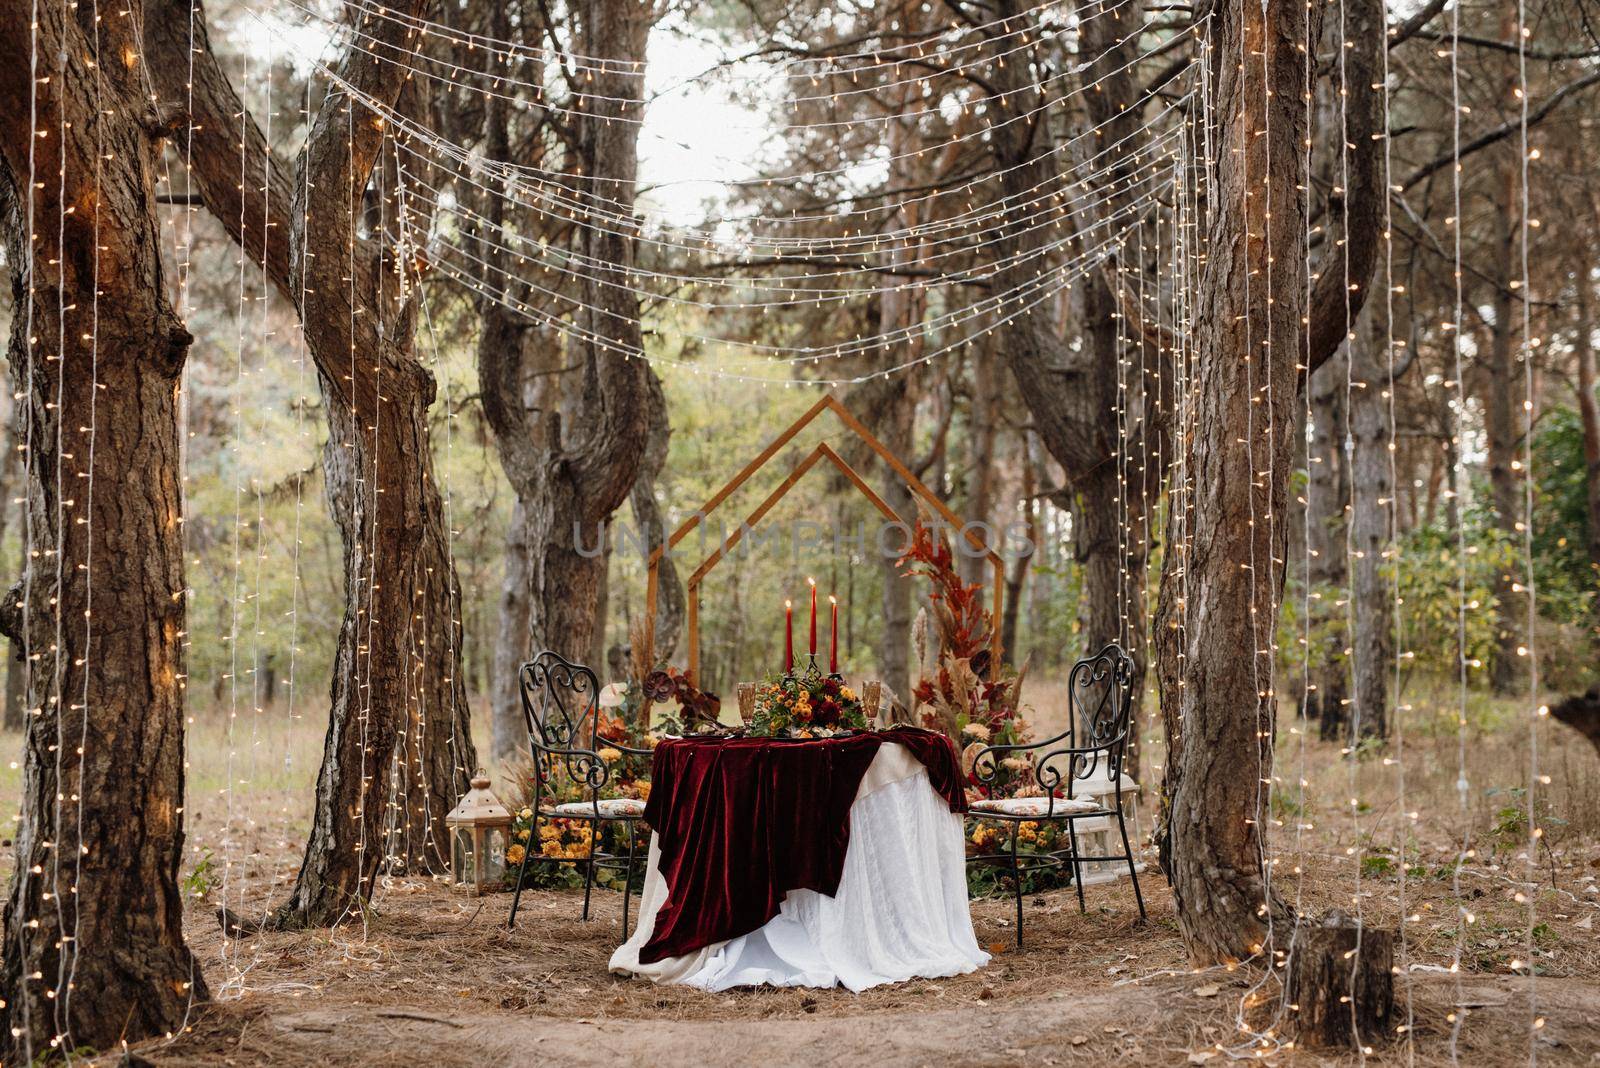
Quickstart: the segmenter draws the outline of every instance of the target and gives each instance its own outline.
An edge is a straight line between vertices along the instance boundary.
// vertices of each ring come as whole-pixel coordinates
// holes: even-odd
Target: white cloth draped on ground
[[[926,771],[904,745],[883,744],[863,778],[850,811],[850,839],[837,894],[831,897],[807,889],[788,892],[777,915],[758,931],[651,964],[640,963],[639,952],[651,937],[668,889],[659,869],[660,849],[653,833],[636,931],[611,957],[611,970],[714,991],[749,985],[828,987],[840,985],[854,991],[917,977],[944,977],[973,971],[989,961],[976,942],[968,909],[962,820],[931,785]]]

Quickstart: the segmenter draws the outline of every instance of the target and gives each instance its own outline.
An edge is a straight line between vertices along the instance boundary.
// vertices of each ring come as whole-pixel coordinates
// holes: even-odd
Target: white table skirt
[[[610,959],[610,970],[715,991],[751,985],[826,987],[841,985],[853,991],[918,977],[935,978],[967,973],[985,965],[990,957],[977,945],[968,909],[963,823],[929,782],[927,772],[905,747],[890,742],[881,746],[863,779],[850,812],[851,837],[837,894],[831,897],[807,889],[789,892],[778,914],[759,930],[691,953],[649,964],[639,962],[639,952],[653,934],[655,917],[667,898],[656,837],[652,835],[637,929]]]

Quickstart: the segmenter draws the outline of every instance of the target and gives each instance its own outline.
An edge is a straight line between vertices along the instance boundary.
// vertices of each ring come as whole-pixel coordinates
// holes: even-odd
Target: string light
[[[1528,778],[1524,801],[1527,832],[1524,874],[1526,900],[1525,947],[1527,966],[1526,998],[1529,1022],[1528,1056],[1530,1065],[1538,1064],[1538,1032],[1542,1024],[1538,1011],[1536,930],[1538,889],[1537,856],[1542,831],[1538,823],[1537,801],[1540,784],[1538,727],[1540,715],[1537,633],[1537,586],[1533,549],[1535,392],[1533,358],[1538,339],[1533,335],[1529,229],[1531,224],[1530,165],[1534,156],[1529,147],[1529,117],[1527,63],[1527,41],[1531,31],[1527,25],[1526,0],[1517,0],[1517,76],[1520,209],[1518,213],[1521,327],[1520,360],[1524,377],[1523,422],[1523,584],[1526,594],[1526,644],[1524,649],[1528,665]],[[1579,284],[1590,284],[1585,277]],[[1496,324],[1497,329],[1510,324]]]

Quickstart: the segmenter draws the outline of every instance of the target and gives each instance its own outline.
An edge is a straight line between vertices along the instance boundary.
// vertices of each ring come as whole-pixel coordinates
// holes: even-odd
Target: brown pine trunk
[[[1394,491],[1389,450],[1387,335],[1380,308],[1369,306],[1366,322],[1350,346],[1352,388],[1348,401],[1348,416],[1352,446],[1349,488],[1351,500],[1350,527],[1351,611],[1352,615],[1349,738],[1388,737],[1389,684],[1392,674],[1393,595],[1384,572],[1393,536]]]
[[[459,592],[433,463],[426,414],[435,394],[433,378],[412,353],[416,307],[397,298],[391,233],[356,231],[369,201],[365,193],[385,135],[341,92],[330,93],[319,110],[291,181],[211,52],[203,13],[173,0],[153,0],[143,43],[152,79],[164,100],[193,103],[191,172],[208,209],[298,309],[328,414],[329,436],[323,465],[330,509],[341,534],[346,605],[334,661],[329,720],[311,833],[294,893],[277,918],[287,925],[333,923],[370,894],[378,866],[388,862],[414,869],[439,865],[437,822],[476,764],[461,664],[459,620]],[[365,94],[394,106],[405,82],[403,69],[346,57],[345,76]],[[409,742],[403,794],[394,793],[395,745],[403,734]],[[399,48],[406,32],[397,20],[379,22],[369,32]],[[239,182],[240,134],[249,161],[258,180]],[[401,14],[419,15],[427,4],[414,0]]]
[[[1490,493],[1495,527],[1507,545],[1520,548],[1522,536],[1518,529],[1522,516],[1520,481],[1513,466],[1521,443],[1520,405],[1515,402],[1522,394],[1514,359],[1518,306],[1510,289],[1510,271],[1514,262],[1513,223],[1514,187],[1508,175],[1504,211],[1497,214],[1499,228],[1492,316],[1481,361],[1483,414]],[[1522,598],[1514,589],[1517,580],[1509,554],[1495,573],[1496,642],[1489,666],[1490,683],[1496,693],[1509,694],[1517,689],[1521,668],[1516,655],[1523,623],[1519,617]]]
[[[1306,533],[1309,562],[1311,641],[1306,651],[1310,661],[1304,711],[1308,723],[1315,721],[1324,742],[1345,737],[1349,717],[1347,640],[1344,601],[1348,577],[1346,531],[1350,486],[1343,447],[1346,428],[1346,351],[1343,347],[1310,377],[1312,431],[1309,436]]]
[[[1012,318],[1003,329],[1008,363],[1046,450],[1062,468],[1068,484],[1063,495],[1075,512],[1076,559],[1082,568],[1082,648],[1071,655],[1085,655],[1112,641],[1121,643],[1135,660],[1135,723],[1142,719],[1138,705],[1146,669],[1145,563],[1148,550],[1144,510],[1157,504],[1166,472],[1154,460],[1171,454],[1160,442],[1164,429],[1137,371],[1125,371],[1123,359],[1149,371],[1148,383],[1160,380],[1155,347],[1139,352],[1146,342],[1121,315],[1121,305],[1108,277],[1097,272],[1074,288],[1083,350],[1074,352],[1043,314]],[[1138,53],[1137,33],[1102,0],[1080,2],[1084,52],[1095,57],[1079,77],[1094,89],[1083,96],[1096,127],[1105,132],[1097,144],[1116,146],[1110,159],[1106,212],[1114,212],[1130,201],[1125,181],[1141,164],[1145,138],[1139,135],[1141,87],[1131,61]],[[992,139],[1005,197],[1024,204],[1057,175],[1059,164],[1043,134],[1050,124],[1020,119],[1038,103],[1024,82],[1026,64],[1008,64],[995,71],[1003,126]],[[1029,284],[1047,266],[1044,257],[1019,255],[1047,240],[1038,232],[1020,233],[1030,220],[1021,214],[1008,220],[996,240],[996,258],[1009,264],[997,272],[996,287],[1008,289]],[[1125,435],[1117,414],[1119,396],[1129,404]],[[1109,236],[1092,226],[1078,238],[1085,242]],[[1018,5],[1006,1],[996,9],[1004,16],[1016,17]],[[1129,754],[1130,772],[1138,773],[1137,745]],[[1131,492],[1119,492],[1126,469]]]
[[[1268,264],[1299,265],[1305,257],[1304,165],[1306,44],[1315,39],[1304,4],[1243,5],[1216,7],[1207,30],[1216,64],[1211,68],[1221,141],[1214,166],[1197,336],[1197,405],[1187,459],[1193,477],[1192,538],[1164,556],[1162,617],[1170,620],[1181,583],[1187,586],[1188,629],[1157,628],[1163,719],[1169,731],[1163,851],[1184,939],[1193,960],[1201,965],[1250,957],[1265,949],[1266,917],[1277,905],[1266,890],[1260,844],[1275,727],[1273,636],[1281,587],[1286,488],[1297,424],[1297,373],[1307,299],[1292,270],[1267,301]]]
[[[491,705],[491,758],[499,762],[523,751],[527,741],[518,677],[519,667],[534,655],[529,643],[529,621],[531,581],[529,563],[531,548],[527,541],[527,524],[523,503],[518,499],[513,504],[504,543],[503,556],[504,571],[498,607],[498,621],[494,644],[494,664],[490,681]]]
[[[878,560],[882,586],[882,619],[877,659],[879,679],[905,702],[912,685],[911,634],[913,619],[913,585],[900,573],[897,562],[890,553],[881,553]],[[916,397],[910,380],[914,375],[898,376],[888,403],[873,426],[875,434],[895,455],[906,456],[912,452]],[[915,503],[909,488],[898,475],[884,467],[880,495],[899,516],[915,516]],[[881,540],[891,549],[900,545],[902,538],[887,532]],[[869,540],[869,549],[878,548]],[[937,652],[929,656],[937,660]]]
[[[1005,598],[1002,615],[1002,647],[1009,662],[1022,666],[1027,656],[1017,646],[1021,606],[1026,581],[1039,549],[1040,532],[1038,521],[1038,479],[1032,449],[1031,435],[1023,432],[1018,443],[1021,470],[1020,485],[1020,499],[1026,515],[1024,533],[1027,543],[1025,550],[1017,553],[1007,574]]]
[[[177,388],[191,338],[166,298],[153,189],[160,134],[146,104],[140,72],[121,62],[92,65],[94,55],[138,55],[131,32],[143,13],[135,0],[129,18],[93,23],[61,6],[7,2],[0,13],[0,99],[7,103],[0,125],[0,196],[16,296],[9,353],[27,468],[25,531],[31,566],[5,604],[4,630],[28,649],[27,721],[15,863],[6,909],[0,1053],[8,1064],[172,1032],[207,990],[183,938],[178,872],[183,850],[185,589]]]
[[[517,485],[528,525],[531,649],[553,649],[569,657],[589,657],[604,621],[599,616],[606,556],[597,551],[611,516],[633,490],[643,456],[638,447],[650,432],[650,364],[620,354],[644,349],[636,295],[627,287],[634,264],[634,234],[585,226],[579,239],[588,262],[610,265],[611,278],[583,277],[578,329],[570,348],[580,367],[567,411],[543,412],[532,432],[538,448],[525,481]],[[583,111],[576,121],[579,159],[590,181],[582,182],[576,195],[602,213],[627,213],[632,205],[638,168],[638,115],[642,114],[642,81],[631,72],[644,59],[653,13],[632,0],[590,0],[578,6],[578,52],[613,63],[587,83]]]
[[[406,645],[410,653],[406,714],[395,754],[394,806],[399,810],[389,826],[388,864],[395,871],[437,873],[449,871],[449,843],[443,820],[470,785],[470,777],[477,769],[477,757],[470,729],[470,709],[462,664],[465,629],[462,623],[461,593],[450,551],[443,505],[435,495],[425,505],[425,515],[437,516],[440,521],[423,523],[419,556],[409,583],[410,608]],[[423,470],[431,478],[431,462]],[[426,498],[432,483],[422,487]]]
[[[630,509],[642,542],[642,566],[669,535],[657,498],[656,484],[667,461],[671,429],[665,396],[658,378],[653,372],[647,377],[648,417],[648,434],[644,444],[640,468],[630,494]],[[655,621],[653,658],[656,662],[669,660],[675,652],[684,620],[685,594],[673,557],[668,553],[660,562],[657,616]]]
[[[1597,407],[1596,384],[1596,361],[1592,338],[1594,326],[1591,313],[1593,295],[1589,284],[1579,284],[1577,302],[1578,312],[1577,337],[1574,346],[1577,360],[1578,390],[1577,401],[1582,429],[1586,483],[1588,554],[1595,580],[1600,582],[1600,411]]]

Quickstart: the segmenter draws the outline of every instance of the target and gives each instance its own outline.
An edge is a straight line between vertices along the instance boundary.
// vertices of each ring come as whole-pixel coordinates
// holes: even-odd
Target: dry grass
[[[248,914],[280,898],[294,875],[309,813],[322,726],[269,714],[228,734],[220,718],[201,715],[191,738],[190,877],[206,899],[190,911],[189,936],[219,1002],[198,1012],[186,1035],[140,1052],[162,1064],[462,1064],[559,1056],[569,1063],[655,1062],[692,1055],[696,1062],[941,1063],[1181,1063],[1237,1036],[1236,1015],[1246,994],[1244,973],[1189,974],[1165,885],[1153,870],[1143,882],[1152,918],[1141,924],[1127,885],[1091,888],[1085,916],[1069,891],[1033,898],[1026,906],[1026,950],[1014,952],[1009,902],[974,902],[975,929],[996,960],[977,974],[865,992],[748,990],[716,995],[613,978],[605,964],[621,935],[619,899],[598,893],[592,922],[578,920],[579,894],[531,893],[515,933],[504,930],[509,897],[467,900],[428,880],[389,880],[367,919],[329,932],[275,933],[229,944],[209,916],[221,897]],[[1516,812],[1529,774],[1530,740],[1516,706],[1475,698],[1469,710],[1466,802],[1458,800],[1454,704],[1417,696],[1406,719],[1405,805],[1399,804],[1397,749],[1347,762],[1335,746],[1299,737],[1286,721],[1279,757],[1278,888],[1310,913],[1358,904],[1369,923],[1399,927],[1403,893],[1408,970],[1400,979],[1416,1013],[1415,1060],[1423,1064],[1448,1061],[1449,1007],[1459,1001],[1475,1006],[1458,1040],[1462,1064],[1526,1063],[1530,1020],[1526,973],[1528,907],[1516,900],[1526,864]],[[1588,1065],[1600,1052],[1600,939],[1593,929],[1600,906],[1600,761],[1556,724],[1539,723],[1541,822],[1547,827],[1535,902],[1541,1061]],[[1045,720],[1059,686],[1035,681],[1028,696]],[[1467,831],[1478,852],[1457,875],[1450,864]],[[1406,1061],[1406,1046],[1376,1051],[1378,1062]],[[16,771],[7,771],[0,798],[15,798]],[[1270,989],[1256,1019],[1278,1004]],[[1159,751],[1149,747],[1145,766],[1159,765]],[[1444,972],[1460,952],[1461,972]]]

